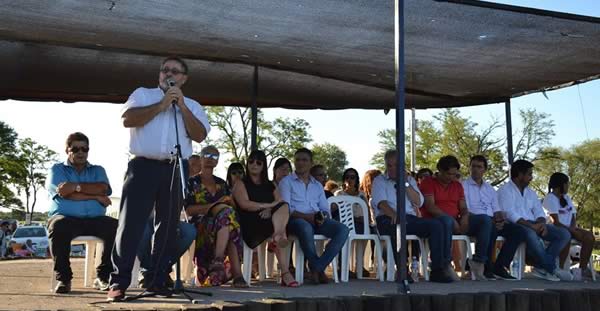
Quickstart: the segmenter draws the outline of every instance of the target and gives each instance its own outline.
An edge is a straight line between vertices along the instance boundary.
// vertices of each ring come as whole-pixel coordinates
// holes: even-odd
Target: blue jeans
[[[554,273],[556,266],[556,259],[563,248],[570,242],[571,236],[567,229],[555,226],[550,224],[546,224],[547,232],[546,236],[540,236],[532,229],[520,224],[516,224],[526,229],[525,238],[526,238],[527,256],[534,260],[534,267],[543,269],[550,273]],[[547,248],[540,239],[550,242]],[[530,223],[534,223],[533,221],[529,221]]]
[[[451,218],[446,216],[430,219],[421,218],[411,215],[406,215],[406,235],[416,235],[422,238],[428,238],[430,247],[430,257],[432,262],[431,266],[432,270],[441,269],[445,268],[450,262],[451,258],[452,229],[448,232],[444,222],[448,220],[445,217],[451,220]],[[391,219],[387,216],[381,215],[376,218],[378,231],[382,235],[386,235],[390,236],[392,244],[392,250],[397,263],[399,259],[397,250],[396,231],[396,225],[391,223]],[[424,257],[428,254],[422,254]]]
[[[323,272],[327,266],[341,250],[345,243],[348,237],[349,231],[348,227],[337,221],[327,218],[323,224],[319,226],[314,226],[302,218],[290,218],[287,226],[288,232],[297,238],[311,271]],[[314,238],[314,234],[320,234],[329,238],[330,240],[321,256],[317,256]]]
[[[167,275],[171,270],[171,268],[177,261],[188,249],[191,243],[195,240],[197,231],[193,224],[183,222],[179,222],[177,230],[176,244],[173,253],[166,253],[162,256],[168,256],[168,262]],[[152,245],[151,241],[154,230],[154,219],[150,217],[138,249],[137,256],[140,262],[140,273],[145,277],[143,278],[153,279],[155,270],[152,260],[151,251]],[[166,275],[164,275],[159,277],[157,281],[161,282],[166,279]]]
[[[496,259],[495,267],[501,267],[505,269],[509,269],[511,263],[520,244],[526,241],[526,236],[527,232],[525,227],[513,223],[505,222],[502,229],[499,232],[493,224],[492,228],[492,232],[490,240],[491,242],[488,247],[488,253],[489,257],[486,266],[487,269],[492,268],[490,259],[495,249],[495,242],[498,236],[502,236],[504,238],[504,242]]]
[[[487,215],[483,214],[469,214],[469,227],[467,235],[476,237],[475,249],[475,253],[473,256],[473,260],[481,263],[485,263],[488,259],[490,254],[489,247],[495,239],[491,241],[492,235],[492,231],[494,227],[491,217]]]

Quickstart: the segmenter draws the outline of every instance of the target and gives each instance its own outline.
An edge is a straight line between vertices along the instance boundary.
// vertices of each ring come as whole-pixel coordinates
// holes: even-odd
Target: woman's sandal
[[[224,259],[222,258],[217,257],[212,260],[210,265],[209,268],[208,273],[210,280],[211,285],[214,286],[219,286],[223,283],[226,278],[226,274],[224,264]]]
[[[239,276],[234,278],[232,284],[234,288],[248,288],[249,286],[245,280],[242,276]]]
[[[300,286],[300,284],[295,280],[291,281],[290,283],[286,283],[284,280],[284,276],[289,274],[289,275],[293,277],[291,273],[288,271],[283,273],[282,272],[281,279],[281,286],[286,287],[290,287],[295,288]]]

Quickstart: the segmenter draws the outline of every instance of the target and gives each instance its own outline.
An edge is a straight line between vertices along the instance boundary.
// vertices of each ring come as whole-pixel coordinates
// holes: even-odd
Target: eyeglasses
[[[203,154],[202,153],[203,158],[208,159],[208,158],[216,160],[220,159],[219,158],[219,154],[207,153]]]
[[[168,74],[170,72],[174,75],[185,74],[185,72],[178,70],[180,69],[174,68],[164,67],[160,69],[160,73],[161,72],[165,74]]]
[[[231,175],[239,175],[237,176],[241,175],[244,175],[244,172],[240,170],[235,170],[231,172]]]
[[[74,153],[78,153],[80,151],[84,151],[82,152],[87,153],[89,151],[89,147],[72,147],[71,146],[70,151]]]
[[[345,179],[356,180],[357,176],[355,175],[348,175],[343,178]]]
[[[255,164],[259,166],[262,166],[263,165],[263,161],[256,159],[249,159],[248,162],[248,164]]]

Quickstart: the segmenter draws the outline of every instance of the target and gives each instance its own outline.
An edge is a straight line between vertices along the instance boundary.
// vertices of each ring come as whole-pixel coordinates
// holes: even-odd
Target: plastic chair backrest
[[[368,214],[366,203],[364,200],[358,197],[345,195],[338,196],[333,196],[328,199],[329,205],[335,204],[338,206],[340,218],[340,222],[347,226],[350,230],[350,233],[356,234],[354,218],[353,211],[353,205],[357,204],[361,207],[362,211],[363,217]],[[363,222],[364,229],[363,233],[367,234],[369,233],[368,222],[365,218]]]

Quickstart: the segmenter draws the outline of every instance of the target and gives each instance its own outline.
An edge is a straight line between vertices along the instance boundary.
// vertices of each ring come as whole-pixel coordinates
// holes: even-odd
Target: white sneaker
[[[556,269],[554,273],[554,275],[560,279],[562,281],[573,281],[574,279],[573,273],[572,275],[570,272],[571,271],[560,269]]]
[[[469,262],[470,270],[475,279],[475,280],[486,281],[487,281],[487,279],[484,275],[484,263],[479,262],[471,260],[469,260]]]
[[[555,282],[560,281],[560,278],[559,278],[553,274],[550,273],[543,269],[534,267],[532,273],[532,275],[538,278],[550,281],[554,281]]]

